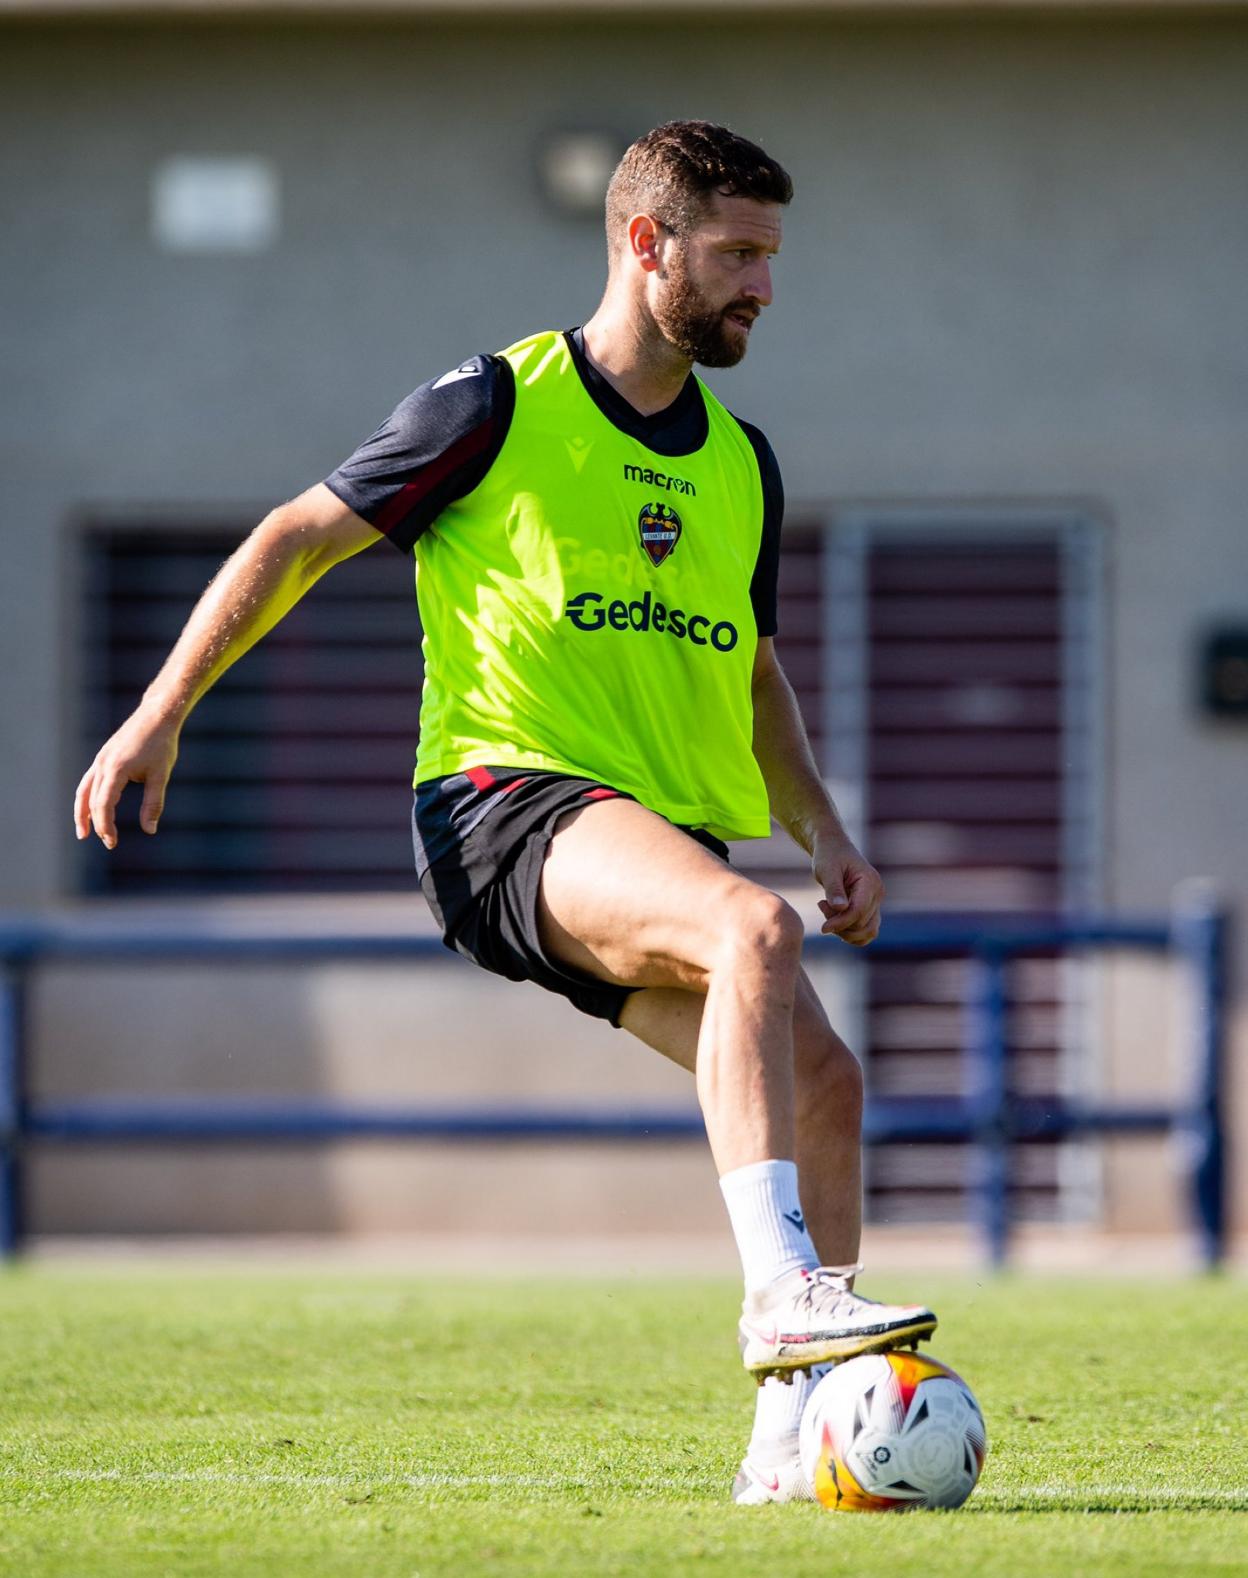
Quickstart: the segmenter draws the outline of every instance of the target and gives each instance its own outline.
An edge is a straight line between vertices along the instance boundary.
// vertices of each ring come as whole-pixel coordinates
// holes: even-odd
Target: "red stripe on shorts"
[[[584,798],[592,800],[601,800],[606,798],[619,797],[619,792],[609,788],[603,787],[599,787],[585,792]]]
[[[477,789],[483,791],[493,787],[496,780],[486,767],[471,767],[465,770],[465,775]]]

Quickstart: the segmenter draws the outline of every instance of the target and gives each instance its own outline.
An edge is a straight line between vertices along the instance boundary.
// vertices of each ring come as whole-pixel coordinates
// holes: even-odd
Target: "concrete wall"
[[[692,1108],[691,1078],[626,1034],[573,1014],[552,995],[490,977],[447,955],[446,964],[411,966],[171,967],[154,976],[132,967],[53,968],[43,974],[32,1009],[37,1030],[34,1098],[49,1101],[112,1096],[332,1099],[382,1106],[451,1107],[467,1103]],[[718,1222],[715,1177],[705,1146],[519,1144],[500,1146],[371,1142],[330,1146],[247,1145],[41,1148],[31,1178],[31,1209],[42,1231],[175,1232],[188,1226],[220,1232],[345,1230],[514,1233],[672,1230],[688,1233]],[[94,1024],[89,1062],[82,1055],[86,1023]]]
[[[167,506],[250,517],[323,475],[420,379],[537,327],[578,321],[596,304],[603,253],[597,226],[549,216],[536,195],[533,150],[550,128],[608,125],[628,135],[678,113],[729,119],[789,163],[798,186],[772,307],[742,370],[715,378],[735,408],[770,431],[794,502],[983,496],[1091,498],[1110,519],[1106,904],[1158,910],[1181,877],[1210,873],[1241,903],[1248,887],[1243,805],[1248,734],[1201,720],[1193,709],[1192,639],[1209,617],[1247,614],[1248,190],[1248,23],[1207,20],[933,21],[611,25],[4,28],[0,41],[0,292],[5,305],[0,700],[0,799],[8,821],[0,904],[48,904],[73,891],[67,798],[82,767],[72,723],[77,690],[74,523],[87,513]],[[281,170],[283,229],[275,250],[255,258],[170,258],[148,239],[148,184],[155,161],[172,153],[263,153]],[[1111,1061],[1152,1068],[1161,986],[1154,977],[1110,1006]],[[1248,1135],[1248,1081],[1237,1081],[1238,1131]],[[1248,1050],[1243,998],[1235,1016],[1237,1056]],[[1159,1153],[1143,1170],[1154,1180],[1170,1176]]]

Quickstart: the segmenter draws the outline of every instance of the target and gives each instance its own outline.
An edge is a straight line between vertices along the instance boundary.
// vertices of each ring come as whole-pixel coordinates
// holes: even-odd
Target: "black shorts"
[[[620,1013],[633,988],[612,985],[550,958],[541,945],[537,919],[538,891],[545,854],[559,817],[568,811],[605,798],[634,798],[603,784],[558,773],[520,769],[477,767],[417,786],[413,811],[413,838],[419,883],[442,931],[445,945],[492,972],[513,980],[528,980],[568,998],[579,1010],[618,1026]],[[702,829],[680,829],[727,861],[728,846]]]

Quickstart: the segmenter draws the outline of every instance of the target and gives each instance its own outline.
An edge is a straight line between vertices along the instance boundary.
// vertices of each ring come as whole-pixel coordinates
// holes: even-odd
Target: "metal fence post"
[[[0,1259],[10,1260],[20,1247],[22,1231],[21,1149],[24,1102],[24,1070],[23,1045],[26,975],[24,964],[10,962],[0,969]]]
[[[1198,1223],[1203,1261],[1210,1269],[1222,1261],[1225,1245],[1226,1216],[1225,1203],[1226,1155],[1221,1094],[1225,1013],[1228,919],[1220,907],[1215,889],[1208,883],[1185,884],[1177,891],[1173,919],[1174,943],[1186,963],[1192,1016],[1191,1025],[1192,1103],[1186,1122],[1186,1157],[1191,1204]]]
[[[968,1070],[974,1125],[974,1208],[991,1265],[998,1268],[1006,1261],[1011,1223],[1008,1193],[1010,1144],[1006,969],[1008,956],[998,949],[979,947],[967,958],[970,975],[968,999]]]

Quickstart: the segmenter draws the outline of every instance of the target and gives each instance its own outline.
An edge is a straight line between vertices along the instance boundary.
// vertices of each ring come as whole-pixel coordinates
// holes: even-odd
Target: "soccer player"
[[[796,1456],[801,1409],[820,1364],[928,1337],[937,1323],[927,1307],[879,1305],[854,1292],[860,1229],[861,1074],[800,967],[805,922],[783,899],[731,868],[724,840],[766,836],[773,816],[810,856],[824,932],[861,947],[878,934],[881,878],[850,841],[819,775],[792,692],[773,650],[782,489],[776,460],[763,433],[729,413],[691,368],[736,365],[772,295],[771,267],[793,185],[783,168],[751,142],[708,122],[673,122],[648,133],[626,151],[607,192],[608,280],[600,306],[579,329],[535,334],[496,354],[478,355],[416,389],[337,471],[264,519],[213,580],[137,710],[100,751],[76,792],[76,833],[116,846],[115,806],[127,781],[144,785],[139,824],[155,834],[184,719],[207,689],[333,565],[383,537],[416,559],[425,662],[413,819],[418,879],[449,945],[491,971],[556,991],[692,1070],[747,1289],[738,1333],[745,1367],[759,1382],[754,1431],[732,1495],[743,1504],[809,1497]]]

